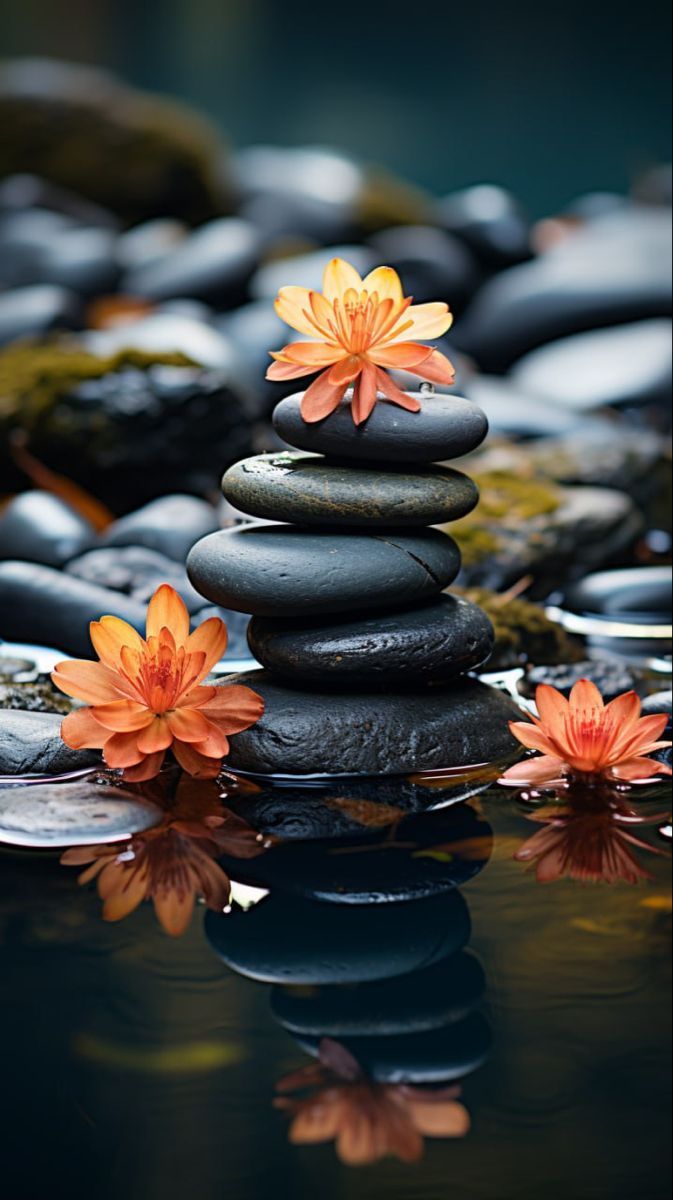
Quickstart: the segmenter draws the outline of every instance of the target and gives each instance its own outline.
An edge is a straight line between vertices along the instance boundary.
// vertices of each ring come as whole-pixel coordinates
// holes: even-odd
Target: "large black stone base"
[[[448,686],[417,692],[407,690],[364,693],[330,693],[301,690],[280,685],[268,672],[260,670],[230,677],[221,687],[242,682],[264,697],[265,713],[257,725],[233,737],[227,764],[234,769],[262,774],[285,775],[326,775],[339,774],[400,775],[441,768],[490,762],[508,757],[516,747],[507,723],[520,717],[520,711],[507,695],[474,679],[459,679]]]

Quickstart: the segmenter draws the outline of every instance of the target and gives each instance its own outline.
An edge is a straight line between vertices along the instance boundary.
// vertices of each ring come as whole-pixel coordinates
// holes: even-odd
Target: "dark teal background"
[[[463,3],[369,3],[365,0],[333,0],[332,4],[291,0],[51,0],[11,0],[3,20],[3,54],[48,54],[109,65],[138,84],[178,94],[205,108],[237,144],[266,140],[277,143],[326,142],[392,167],[440,193],[473,181],[494,180],[515,189],[535,213],[549,212],[585,189],[624,189],[637,172],[670,154],[670,6],[667,0],[564,0],[556,4],[467,0]]]

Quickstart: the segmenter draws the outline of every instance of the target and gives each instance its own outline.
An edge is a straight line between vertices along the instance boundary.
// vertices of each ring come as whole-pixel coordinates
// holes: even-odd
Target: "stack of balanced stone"
[[[460,570],[460,552],[450,535],[431,527],[464,517],[478,502],[477,486],[463,473],[438,463],[464,455],[480,444],[487,432],[487,418],[476,405],[458,397],[420,392],[421,411],[414,413],[380,402],[364,425],[354,427],[348,394],[336,411],[320,423],[307,424],[301,416],[301,393],[283,400],[274,411],[274,426],[282,439],[298,450],[262,455],[239,462],[225,473],[222,491],[231,504],[260,521],[205,536],[191,551],[187,569],[194,587],[217,605],[252,614],[248,637],[252,652],[264,669],[228,679],[222,686],[243,681],[264,697],[267,709],[259,724],[235,737],[229,762],[233,768],[270,775],[401,774],[488,762],[506,756],[513,746],[507,723],[518,711],[505,695],[466,675],[489,659],[494,635],[487,616],[473,604],[445,592]]]

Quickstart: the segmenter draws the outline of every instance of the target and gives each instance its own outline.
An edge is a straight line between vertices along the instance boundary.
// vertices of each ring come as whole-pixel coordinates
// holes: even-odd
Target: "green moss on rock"
[[[488,665],[488,670],[504,670],[529,663],[551,665],[581,661],[586,656],[580,642],[568,635],[562,627],[549,619],[539,605],[518,597],[512,598],[485,588],[477,588],[451,589],[481,607],[491,619],[495,633],[495,643],[494,650]]]
[[[497,553],[502,544],[497,530],[504,528],[515,529],[532,520],[555,512],[561,504],[561,493],[552,483],[533,477],[521,477],[498,469],[473,475],[480,491],[480,499],[477,508],[465,518],[446,527],[460,547],[464,564],[470,567]]]

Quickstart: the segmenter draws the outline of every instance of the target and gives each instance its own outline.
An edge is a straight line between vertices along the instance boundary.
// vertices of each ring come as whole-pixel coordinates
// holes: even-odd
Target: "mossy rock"
[[[540,606],[519,597],[512,598],[485,588],[473,587],[469,588],[452,588],[453,591],[476,604],[487,613],[493,625],[495,633],[495,645],[486,669],[490,671],[505,670],[529,663],[551,665],[581,661],[586,656],[580,640],[570,637],[560,625],[550,620]]]
[[[58,691],[48,682],[36,681],[37,682],[4,684],[0,682],[0,709],[6,709],[59,714],[64,716],[70,713],[75,707],[74,703],[67,697]]]
[[[17,435],[35,458],[54,471],[75,481],[117,514],[126,513],[169,491],[205,495],[217,490],[222,469],[251,453],[250,432],[244,398],[227,372],[199,367],[181,353],[155,355],[128,349],[106,358],[94,356],[66,338],[14,344],[0,351],[0,475],[4,494],[25,488],[30,483],[11,460],[11,444]]]
[[[484,560],[501,548],[502,542],[498,531],[504,529],[519,529],[532,520],[554,513],[562,504],[562,492],[554,484],[532,476],[524,477],[497,470],[476,473],[473,477],[479,488],[480,494],[479,504],[470,515],[446,527],[460,547],[464,565],[468,567]]]
[[[38,175],[112,211],[129,224],[166,214],[195,224],[232,210],[232,189],[224,177],[224,152],[218,136],[208,123],[189,108],[171,100],[133,90],[108,73],[90,67],[47,60],[19,59],[0,64],[0,177],[23,173]]]

